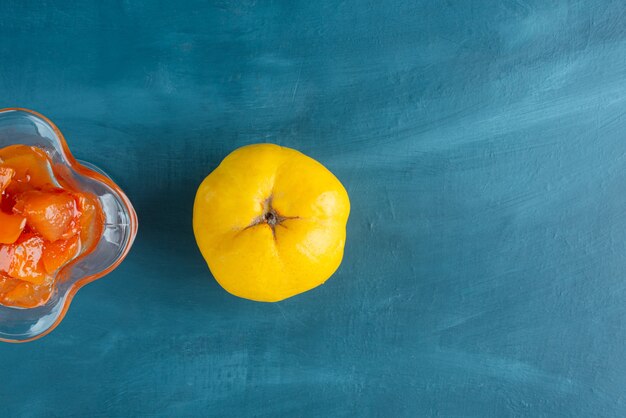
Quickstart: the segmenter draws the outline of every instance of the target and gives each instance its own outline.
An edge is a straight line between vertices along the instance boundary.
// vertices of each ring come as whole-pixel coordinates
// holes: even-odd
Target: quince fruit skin
[[[337,269],[342,261],[346,236],[346,226],[350,210],[349,197],[341,182],[319,162],[293,149],[272,144],[255,144],[242,147],[229,154],[213,172],[203,180],[197,191],[193,212],[193,225],[195,237],[200,250],[216,280],[229,293],[242,298],[266,302],[276,302],[307,291],[324,283]]]

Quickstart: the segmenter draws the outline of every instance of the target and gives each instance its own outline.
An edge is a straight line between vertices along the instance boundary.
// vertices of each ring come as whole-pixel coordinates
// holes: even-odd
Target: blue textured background
[[[626,416],[626,7],[622,1],[240,1],[90,1],[79,5],[18,0],[0,3],[0,105],[21,106],[43,112],[61,127],[76,156],[102,166],[122,185],[137,207],[141,229],[133,251],[118,270],[80,291],[62,324],[46,338],[26,345],[0,344],[0,414],[4,416],[378,416]],[[353,205],[345,260],[337,274],[323,287],[278,304],[258,304],[227,295],[212,279],[194,243],[190,217],[195,188],[226,154],[238,146],[263,140],[297,148],[327,165],[347,186]]]

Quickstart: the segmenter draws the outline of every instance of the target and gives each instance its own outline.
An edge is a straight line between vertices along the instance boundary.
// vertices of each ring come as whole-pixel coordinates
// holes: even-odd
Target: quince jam
[[[65,166],[55,167],[44,150],[26,145],[13,145],[0,150],[0,304],[11,307],[31,308],[43,305],[49,300],[54,290],[58,274],[64,266],[90,253],[96,246],[103,230],[104,218],[99,201],[93,194],[79,190],[71,179]]]

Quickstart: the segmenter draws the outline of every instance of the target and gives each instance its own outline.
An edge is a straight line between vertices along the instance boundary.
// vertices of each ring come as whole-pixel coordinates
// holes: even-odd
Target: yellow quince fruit
[[[225,158],[222,162],[201,184],[196,195],[193,213],[193,227],[197,243],[214,277],[224,289],[236,296],[257,301],[272,302],[279,301],[309,290],[325,282],[338,268],[342,260],[346,235],[346,226],[350,209],[348,194],[338,179],[320,163],[296,150],[271,144],[254,144],[237,149]]]

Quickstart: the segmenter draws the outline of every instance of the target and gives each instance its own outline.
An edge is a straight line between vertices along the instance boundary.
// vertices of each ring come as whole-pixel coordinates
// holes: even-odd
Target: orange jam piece
[[[13,307],[30,308],[45,304],[52,294],[58,272],[69,263],[91,252],[96,246],[103,229],[103,212],[96,196],[76,189],[70,186],[73,182],[64,178],[66,170],[55,170],[47,154],[39,148],[20,145],[0,149],[0,304]]]
[[[18,215],[12,215],[3,213],[5,212],[0,212],[0,244],[11,244],[15,242],[19,237],[24,229],[26,225],[26,218]]]
[[[24,233],[15,244],[5,247],[7,253],[10,257],[10,261],[8,264],[8,268],[5,272],[11,277],[41,285],[45,279],[45,273],[40,262],[42,257],[44,242],[43,238],[37,234],[29,233]]]
[[[53,176],[50,160],[48,156],[44,150],[38,148],[21,145],[13,145],[0,150],[1,167],[9,168],[16,171],[10,186],[14,188],[28,188],[37,189],[49,185],[57,184]]]
[[[75,235],[78,231],[78,222],[79,214],[77,210],[75,198],[70,194],[60,189],[53,189],[55,190],[45,192],[37,190],[32,190],[22,193],[17,199],[12,211],[25,217],[30,228],[35,232],[42,236],[45,240],[53,242],[62,238],[66,239]]]
[[[59,240],[52,242],[47,242],[44,244],[44,248],[42,260],[46,273],[52,275],[63,266],[76,257],[80,251],[80,239],[79,235],[75,235],[66,240]]]
[[[0,304],[7,306],[18,306],[22,308],[33,308],[45,304],[51,295],[51,286],[36,286],[28,282],[26,282],[9,277],[0,273]]]
[[[4,191],[7,187],[15,174],[14,170],[8,167],[0,167],[0,194],[4,192]]]
[[[76,193],[78,210],[81,214],[79,220],[80,236],[81,242],[83,246],[91,246],[93,239],[98,237],[101,226],[98,220],[101,216],[101,212],[99,204],[95,196],[87,194]]]

